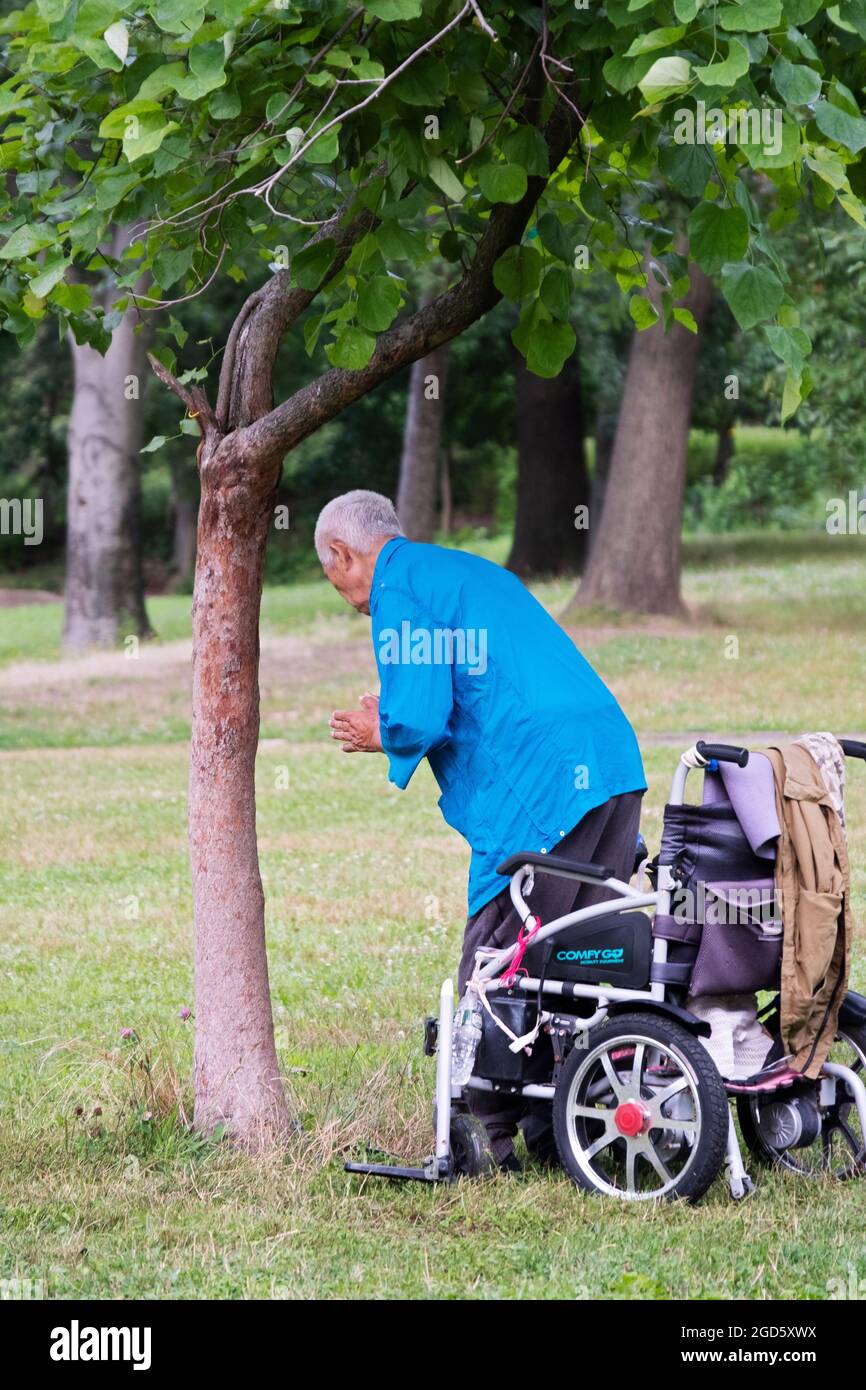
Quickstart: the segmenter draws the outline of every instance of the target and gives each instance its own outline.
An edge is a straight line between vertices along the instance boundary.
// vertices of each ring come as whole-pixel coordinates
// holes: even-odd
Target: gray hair
[[[395,509],[389,498],[372,491],[356,489],[331,500],[320,512],[315,529],[314,544],[320,561],[326,570],[334,560],[330,544],[335,540],[341,541],[357,554],[369,554],[378,539],[403,535]]]

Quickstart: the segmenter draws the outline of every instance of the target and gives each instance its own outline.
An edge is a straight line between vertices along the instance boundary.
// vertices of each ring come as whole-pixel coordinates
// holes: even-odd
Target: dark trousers
[[[578,860],[598,862],[612,869],[613,876],[628,882],[634,861],[643,792],[628,792],[613,797],[588,813],[551,853]],[[522,1127],[528,1148],[544,1157],[552,1148],[551,1106],[549,1101],[529,1100],[469,1089],[468,1095],[471,1111],[485,1122],[495,1159],[500,1162],[510,1154],[518,1127]],[[516,942],[520,923],[506,883],[505,889],[467,921],[458,979],[460,998],[474,969],[476,950],[483,948],[503,948]],[[616,896],[603,887],[537,872],[528,905],[544,924],[566,914]]]

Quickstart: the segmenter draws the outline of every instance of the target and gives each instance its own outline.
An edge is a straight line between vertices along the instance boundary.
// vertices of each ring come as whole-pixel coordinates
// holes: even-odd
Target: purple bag
[[[694,995],[739,994],[779,988],[783,940],[781,914],[776,907],[774,879],[764,878],[748,881],[721,881],[699,885],[703,900],[700,907],[702,930],[690,981],[690,993]]]

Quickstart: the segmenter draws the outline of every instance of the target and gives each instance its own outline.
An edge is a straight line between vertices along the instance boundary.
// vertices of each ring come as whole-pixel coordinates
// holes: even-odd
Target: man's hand
[[[379,730],[379,699],[366,691],[360,698],[360,709],[356,711],[336,711],[332,713],[329,722],[331,737],[342,742],[344,752],[363,751],[367,752],[382,751]]]

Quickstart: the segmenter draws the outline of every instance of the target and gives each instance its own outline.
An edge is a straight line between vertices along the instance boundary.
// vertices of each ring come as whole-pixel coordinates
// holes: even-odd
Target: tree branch
[[[220,372],[216,416],[223,434],[248,425],[273,409],[272,381],[274,364],[281,340],[299,316],[344,266],[356,242],[377,224],[375,214],[365,209],[346,222],[352,205],[350,201],[319,228],[306,244],[305,249],[330,238],[336,244],[335,254],[319,285],[313,290],[290,288],[290,271],[277,271],[269,281],[247,299],[236,318],[229,335]],[[373,177],[385,171],[379,168]]]
[[[241,430],[235,442],[248,460],[260,458],[263,465],[281,458],[311,433],[399,370],[460,334],[502,298],[493,281],[493,269],[497,260],[508,248],[519,243],[534,208],[548,183],[547,176],[531,176],[526,193],[517,205],[495,204],[471,265],[456,284],[407,319],[380,335],[370,363],[360,371],[333,369],[301,389],[284,402]],[[558,102],[544,132],[549,147],[551,170],[556,168],[579,136],[581,123],[567,104]]]
[[[181,383],[157,357],[148,353],[148,360],[156,377],[181,400],[186,407],[191,417],[196,418],[203,440],[206,435],[219,429],[213,410],[203,389],[195,385],[187,386]]]

